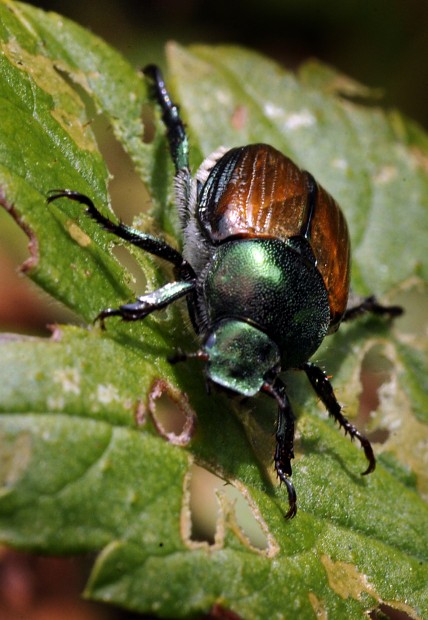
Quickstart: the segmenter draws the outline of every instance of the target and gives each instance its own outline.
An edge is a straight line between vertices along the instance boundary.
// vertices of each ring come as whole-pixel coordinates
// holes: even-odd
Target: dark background
[[[367,85],[384,89],[384,101],[387,106],[397,107],[427,127],[428,120],[428,1],[420,0],[276,0],[91,0],[84,2],[73,0],[47,0],[31,4],[49,10],[53,10],[72,18],[101,36],[120,50],[138,66],[148,62],[159,62],[165,42],[172,39],[182,43],[236,43],[259,50],[276,59],[289,68],[295,67],[308,57],[314,57],[331,64],[343,72]]]

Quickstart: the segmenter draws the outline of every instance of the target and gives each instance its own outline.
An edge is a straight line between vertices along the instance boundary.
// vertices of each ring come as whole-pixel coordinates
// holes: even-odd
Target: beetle
[[[85,205],[88,215],[110,233],[174,265],[175,281],[120,307],[103,309],[97,317],[103,328],[106,319],[116,316],[125,321],[139,320],[181,298],[186,298],[192,324],[201,341],[201,349],[195,354],[177,354],[175,361],[195,356],[205,361],[206,380],[233,393],[250,397],[262,392],[275,400],[278,406],[274,466],[279,480],[287,488],[289,507],[285,518],[293,518],[297,511],[297,497],[292,481],[291,461],[294,457],[294,415],[280,373],[288,369],[302,369],[329,413],[350,438],[359,440],[368,462],[364,475],[374,472],[376,461],[370,442],[343,414],[330,382],[323,370],[309,360],[326,336],[336,331],[341,323],[367,312],[394,318],[403,312],[400,306],[383,306],[372,296],[349,305],[350,243],[346,220],[336,201],[320,186],[309,172],[302,170],[287,157],[268,144],[254,144],[217,151],[204,160],[193,178],[190,171],[188,138],[177,106],[172,101],[159,68],[151,64],[143,70],[155,100],[160,107],[175,171],[175,195],[184,241],[182,254],[161,239],[109,219],[100,212],[89,197],[71,190],[51,190],[48,202],[64,197]]]

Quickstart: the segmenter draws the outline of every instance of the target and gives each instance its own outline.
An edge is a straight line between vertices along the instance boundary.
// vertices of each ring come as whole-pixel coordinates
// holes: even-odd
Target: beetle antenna
[[[189,359],[197,359],[202,361],[207,362],[209,358],[208,354],[204,350],[199,350],[195,352],[190,352],[190,353],[182,351],[181,349],[177,349],[174,354],[167,358],[168,362],[173,365],[186,361]]]

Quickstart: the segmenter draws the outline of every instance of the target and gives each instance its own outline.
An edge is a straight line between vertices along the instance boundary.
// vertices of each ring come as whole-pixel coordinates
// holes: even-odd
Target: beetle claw
[[[288,497],[289,505],[289,509],[283,517],[287,520],[291,519],[295,517],[297,513],[297,497],[294,486],[290,478],[286,475],[276,466],[276,472],[281,484],[282,483],[286,486]]]

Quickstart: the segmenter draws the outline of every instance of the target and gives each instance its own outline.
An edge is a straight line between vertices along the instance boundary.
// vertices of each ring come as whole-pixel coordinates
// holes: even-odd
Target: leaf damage
[[[2,44],[2,50],[5,55],[17,69],[29,75],[34,84],[49,96],[53,105],[51,112],[52,116],[80,149],[92,152],[97,152],[98,148],[86,116],[86,109],[81,99],[76,92],[63,78],[58,72],[54,62],[44,54],[32,54],[22,47],[14,37],[7,42]],[[39,103],[37,93],[34,89],[34,105],[35,111],[34,118],[38,119],[37,110]],[[67,71],[71,74],[71,70]]]
[[[191,406],[187,395],[165,380],[160,378],[155,380],[148,394],[148,407],[155,427],[159,434],[170,442],[171,444],[179,446],[187,446],[190,442],[195,432],[196,428],[197,415]]]
[[[366,575],[358,571],[357,567],[353,564],[341,561],[334,561],[330,556],[323,554],[320,559],[326,571],[330,587],[343,599],[350,597],[360,601],[364,592],[372,598],[379,599],[375,589],[368,579]]]
[[[230,535],[240,543],[244,549],[268,558],[272,558],[279,554],[280,548],[261,513],[260,508],[252,496],[247,486],[237,479],[224,479],[214,474],[204,467],[193,462],[191,467],[185,477],[183,485],[183,502],[181,516],[181,534],[186,545],[191,549],[205,548],[212,551],[224,549],[229,546],[228,541]]]
[[[30,273],[37,268],[39,260],[39,248],[37,236],[25,220],[25,216],[22,216],[16,207],[7,198],[8,190],[4,191],[4,187],[0,186],[0,205],[6,209],[7,211],[27,236],[29,240],[28,247],[30,256],[24,262],[20,267],[20,271],[25,274]]]

